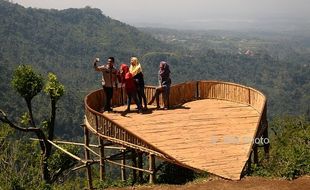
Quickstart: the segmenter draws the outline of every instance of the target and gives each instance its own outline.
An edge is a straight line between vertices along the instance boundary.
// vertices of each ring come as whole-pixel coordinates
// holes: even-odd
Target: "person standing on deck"
[[[138,109],[138,113],[142,113],[142,107],[140,102],[138,98],[137,97],[137,87],[134,80],[132,75],[129,71],[129,67],[125,64],[121,64],[120,69],[120,74],[118,75],[119,79],[119,83],[120,82],[125,85],[125,89],[127,96],[127,110],[126,108],[125,112],[130,112],[130,107],[132,98],[134,100],[136,104]]]
[[[102,84],[104,92],[106,99],[104,107],[104,111],[109,111],[107,112],[113,111],[113,110],[111,106],[111,102],[113,95],[113,85],[115,84],[116,89],[117,87],[117,71],[114,67],[114,57],[109,57],[106,65],[97,66],[98,61],[99,63],[99,58],[96,58],[94,61],[93,65],[95,70],[98,71],[102,72]]]
[[[132,75],[135,81],[136,81],[137,87],[137,92],[139,100],[142,106],[142,103],[144,103],[144,109],[147,109],[147,103],[146,96],[144,90],[145,86],[143,73],[142,72],[142,68],[140,63],[139,62],[137,57],[131,57],[130,64],[131,62],[130,68],[129,66],[129,71]]]

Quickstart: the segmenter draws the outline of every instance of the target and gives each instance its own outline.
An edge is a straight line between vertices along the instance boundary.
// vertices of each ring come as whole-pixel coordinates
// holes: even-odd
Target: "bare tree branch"
[[[15,124],[10,120],[8,118],[5,112],[1,109],[0,110],[0,121],[7,124],[11,127],[17,130],[25,132],[34,132],[40,140],[41,139],[43,140],[38,142],[40,142],[40,146],[43,153],[44,155],[46,152],[46,144],[48,143],[46,139],[45,135],[41,129],[32,127],[26,128],[21,127]]]

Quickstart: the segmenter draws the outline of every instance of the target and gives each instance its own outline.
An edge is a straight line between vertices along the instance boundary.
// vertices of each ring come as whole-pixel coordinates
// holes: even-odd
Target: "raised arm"
[[[93,66],[96,71],[101,71],[106,69],[107,68],[103,65],[101,66],[97,66],[98,61],[99,63],[99,58],[95,58],[94,63],[93,61]]]

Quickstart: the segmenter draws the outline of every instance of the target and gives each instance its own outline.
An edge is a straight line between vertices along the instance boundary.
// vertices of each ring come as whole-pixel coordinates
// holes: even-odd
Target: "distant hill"
[[[268,116],[291,115],[297,115],[309,113],[310,105],[310,35],[306,26],[305,28],[294,32],[274,32],[258,30],[254,31],[241,30],[235,31],[209,30],[205,31],[187,30],[177,30],[161,28],[139,28],[140,30],[148,33],[160,40],[174,46],[179,51],[183,51],[182,64],[178,64],[175,68],[174,79],[179,80],[181,76],[186,79],[208,79],[230,81],[250,86],[260,90],[267,95],[268,103]],[[176,71],[179,74],[175,75]]]

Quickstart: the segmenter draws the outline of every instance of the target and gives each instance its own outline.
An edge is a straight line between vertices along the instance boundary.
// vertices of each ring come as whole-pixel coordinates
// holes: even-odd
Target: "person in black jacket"
[[[145,86],[143,72],[142,74],[142,69],[141,65],[138,60],[137,57],[131,57],[130,63],[131,63],[129,70],[129,71],[133,76],[134,80],[135,79],[137,86],[137,91],[139,100],[142,106],[142,103],[144,103],[144,109],[147,109],[147,103],[146,96],[144,90]]]

